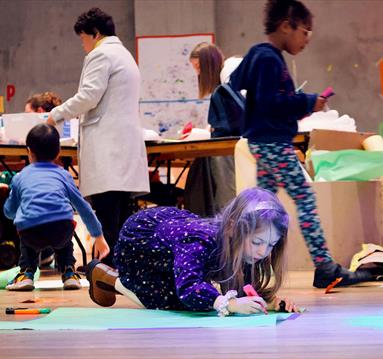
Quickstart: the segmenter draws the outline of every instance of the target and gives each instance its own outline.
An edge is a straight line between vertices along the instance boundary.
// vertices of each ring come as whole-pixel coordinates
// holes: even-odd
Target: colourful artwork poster
[[[189,54],[195,46],[202,42],[214,43],[214,34],[191,34],[187,35],[161,36],[149,36],[137,37],[137,57],[142,79],[140,101],[140,114],[142,123],[145,128],[154,130],[164,138],[170,139],[179,138],[179,132],[185,124],[191,121],[194,127],[204,128],[207,124],[207,116],[209,104],[209,99],[198,99],[198,87],[197,76],[189,61]]]

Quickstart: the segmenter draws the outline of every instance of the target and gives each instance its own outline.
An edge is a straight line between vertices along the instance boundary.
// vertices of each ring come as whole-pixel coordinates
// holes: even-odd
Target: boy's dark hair
[[[297,0],[268,0],[265,6],[264,12],[265,12],[264,24],[265,30],[265,34],[270,34],[276,31],[279,26],[282,22],[287,20],[292,28],[295,29],[301,24],[305,25],[310,31],[312,27],[312,20],[313,16],[309,9],[301,2]]]
[[[74,30],[77,35],[84,33],[90,35],[96,36],[97,30],[101,35],[110,36],[115,36],[115,26],[112,17],[104,12],[98,8],[91,8],[90,10],[82,14],[78,17],[77,21],[74,26]]]
[[[30,130],[26,138],[26,145],[35,156],[38,162],[46,162],[53,161],[58,155],[60,151],[60,138],[59,134],[57,130],[54,126],[43,123],[35,126]]]

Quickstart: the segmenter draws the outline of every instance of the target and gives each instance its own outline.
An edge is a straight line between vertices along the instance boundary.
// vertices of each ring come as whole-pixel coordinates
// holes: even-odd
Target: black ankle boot
[[[328,262],[324,263],[316,268],[314,276],[313,286],[317,288],[326,288],[330,284],[337,278],[342,277],[342,281],[336,286],[346,286],[362,282],[371,281],[376,279],[368,269],[362,269],[352,272],[348,270],[340,265],[333,262]]]

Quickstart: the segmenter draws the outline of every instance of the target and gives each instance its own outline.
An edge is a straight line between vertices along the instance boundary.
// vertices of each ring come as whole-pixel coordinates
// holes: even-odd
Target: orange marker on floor
[[[51,312],[51,309],[49,308],[6,308],[5,314],[47,314]]]
[[[337,278],[331,283],[327,286],[325,290],[325,294],[326,294],[330,293],[333,288],[340,282],[344,279],[341,277],[339,277]]]

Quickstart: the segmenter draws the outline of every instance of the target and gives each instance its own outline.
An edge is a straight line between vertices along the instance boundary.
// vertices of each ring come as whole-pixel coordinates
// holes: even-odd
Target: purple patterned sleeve
[[[213,310],[213,305],[215,300],[220,294],[211,283],[205,280],[208,270],[206,267],[206,263],[212,250],[216,247],[214,239],[215,230],[207,225],[202,225],[197,231],[193,230],[189,231],[185,230],[183,234],[183,239],[174,247],[174,269],[177,294],[183,304],[192,310],[199,311]],[[188,230],[192,229],[189,226]]]

